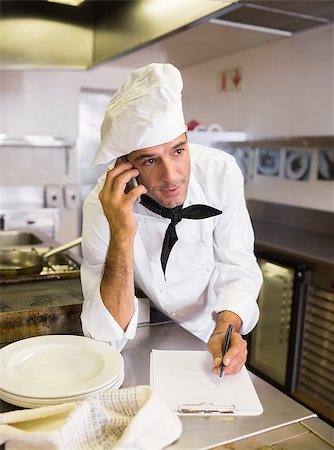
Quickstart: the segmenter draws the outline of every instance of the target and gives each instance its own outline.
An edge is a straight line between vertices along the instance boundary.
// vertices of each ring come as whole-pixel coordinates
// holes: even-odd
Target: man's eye
[[[176,154],[181,155],[183,151],[183,148],[178,148],[180,149],[176,149],[175,153],[176,151]]]
[[[152,158],[146,161],[145,162],[144,164],[147,165],[152,165],[154,163],[154,159]]]

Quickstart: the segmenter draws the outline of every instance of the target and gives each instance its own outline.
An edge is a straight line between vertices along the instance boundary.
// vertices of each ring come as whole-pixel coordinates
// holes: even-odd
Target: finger
[[[102,188],[99,195],[100,200],[101,200],[101,196],[103,196],[106,192],[108,196],[112,190],[114,178],[126,170],[126,166],[127,165],[123,164],[117,168],[115,167],[107,171],[103,187]]]
[[[123,156],[117,158],[115,163],[115,167],[123,163],[130,162]]]
[[[132,164],[124,163],[117,168],[113,168],[107,172],[105,182],[103,187],[100,192],[99,197],[101,201],[104,198],[108,199],[111,192],[116,195],[120,193],[124,195],[124,191],[126,183],[130,181],[132,177],[137,176],[139,173],[137,169],[132,169]]]
[[[224,365],[224,369],[223,374],[226,375],[233,374],[239,372],[245,363],[246,361],[247,356],[247,352],[245,352],[245,354],[241,353],[236,357],[230,361],[228,365]],[[220,366],[219,368],[215,368],[213,369],[213,373],[219,374],[220,372]]]
[[[99,193],[99,198],[102,203],[103,201],[103,199],[105,195],[105,192],[110,192],[111,190],[111,185],[112,179],[110,174],[111,170],[106,173],[106,174],[103,187],[102,188]]]
[[[133,168],[133,166],[130,162],[122,161],[121,161],[111,169],[107,171],[106,181],[107,183],[111,183],[112,184],[115,179],[124,172],[132,168]]]
[[[230,346],[227,352],[224,357],[223,361],[225,365],[229,365],[231,361],[232,360],[236,357],[238,356],[239,352],[243,351],[246,347],[247,345],[246,341],[242,338],[240,334],[236,332],[233,332],[231,336]]]
[[[231,345],[228,351],[224,356],[223,361],[225,368],[223,373],[235,373],[240,370],[240,369],[246,360],[247,354],[247,345],[246,341],[244,341],[239,333],[234,332],[231,337]],[[214,367],[213,365],[212,372],[219,375],[222,362],[222,338],[218,339],[219,337],[217,335],[216,342],[210,342],[211,351],[213,348]]]
[[[242,359],[237,358],[232,361],[230,365],[226,366],[225,365],[224,374],[226,375],[233,374],[239,372],[245,363],[246,362],[246,358],[240,358]]]
[[[135,203],[138,198],[142,195],[147,193],[147,190],[145,186],[141,184],[136,187],[132,189],[126,194],[127,198],[132,204]]]
[[[225,334],[225,333],[221,332],[212,335],[208,343],[207,347],[213,358],[213,362],[215,368],[221,365],[222,361],[222,345]]]
[[[210,344],[210,351],[213,356],[215,366],[219,365],[221,364],[223,355],[222,354],[224,345],[225,333],[223,332],[219,332],[212,336]],[[232,332],[230,344],[230,348],[224,357],[224,361],[222,362],[229,364],[230,360],[239,352],[238,348],[241,343],[242,339],[239,333]]]
[[[229,364],[226,365],[224,373],[227,374],[237,373],[242,367],[246,362],[247,356],[247,351],[246,346],[242,346],[238,354],[230,360]]]
[[[138,170],[133,168],[134,169],[129,169],[123,172],[114,179],[113,186],[113,191],[116,196],[124,195],[125,194],[126,184],[133,178],[138,176],[139,175],[139,171]]]

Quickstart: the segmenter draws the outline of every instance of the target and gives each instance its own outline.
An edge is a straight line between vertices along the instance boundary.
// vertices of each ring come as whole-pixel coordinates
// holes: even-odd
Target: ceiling
[[[123,56],[119,56],[110,61],[108,64],[132,68],[138,67],[153,62],[169,62],[181,68],[201,63],[282,39],[286,39],[299,32],[331,23],[334,19],[334,0],[276,0],[248,1],[242,0],[224,9],[221,14],[217,14],[215,18],[191,28],[182,31]]]

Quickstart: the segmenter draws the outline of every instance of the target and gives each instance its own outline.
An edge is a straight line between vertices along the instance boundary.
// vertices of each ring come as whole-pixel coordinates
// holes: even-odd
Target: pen
[[[225,367],[223,363],[223,359],[229,348],[229,345],[233,327],[232,328],[232,324],[230,324],[227,329],[225,336],[224,341],[222,348],[222,362],[220,370],[220,376],[221,378]]]

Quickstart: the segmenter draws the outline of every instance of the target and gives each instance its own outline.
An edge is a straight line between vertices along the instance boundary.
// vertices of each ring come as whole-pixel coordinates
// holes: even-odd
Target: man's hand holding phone
[[[99,198],[101,202],[105,215],[109,223],[111,234],[121,239],[125,238],[134,237],[137,227],[136,221],[133,212],[133,205],[139,197],[147,192],[146,188],[142,185],[138,185],[137,180],[133,181],[139,174],[139,171],[129,162],[123,158],[119,158],[113,168],[107,172],[105,182],[103,187],[99,194]]]
[[[125,193],[127,193],[131,191],[133,189],[138,186],[138,183],[137,178],[133,177],[126,185]]]
[[[131,189],[128,184],[131,180],[139,175],[139,171],[129,162],[120,157],[116,163],[115,167],[107,172],[103,188],[99,194],[104,213],[109,224],[110,232],[110,238],[100,288],[101,297],[107,309],[124,331],[126,329],[134,312],[134,282],[133,267],[134,239],[137,228],[137,223],[133,211],[133,205],[139,197],[147,191],[143,185],[136,186]]]

